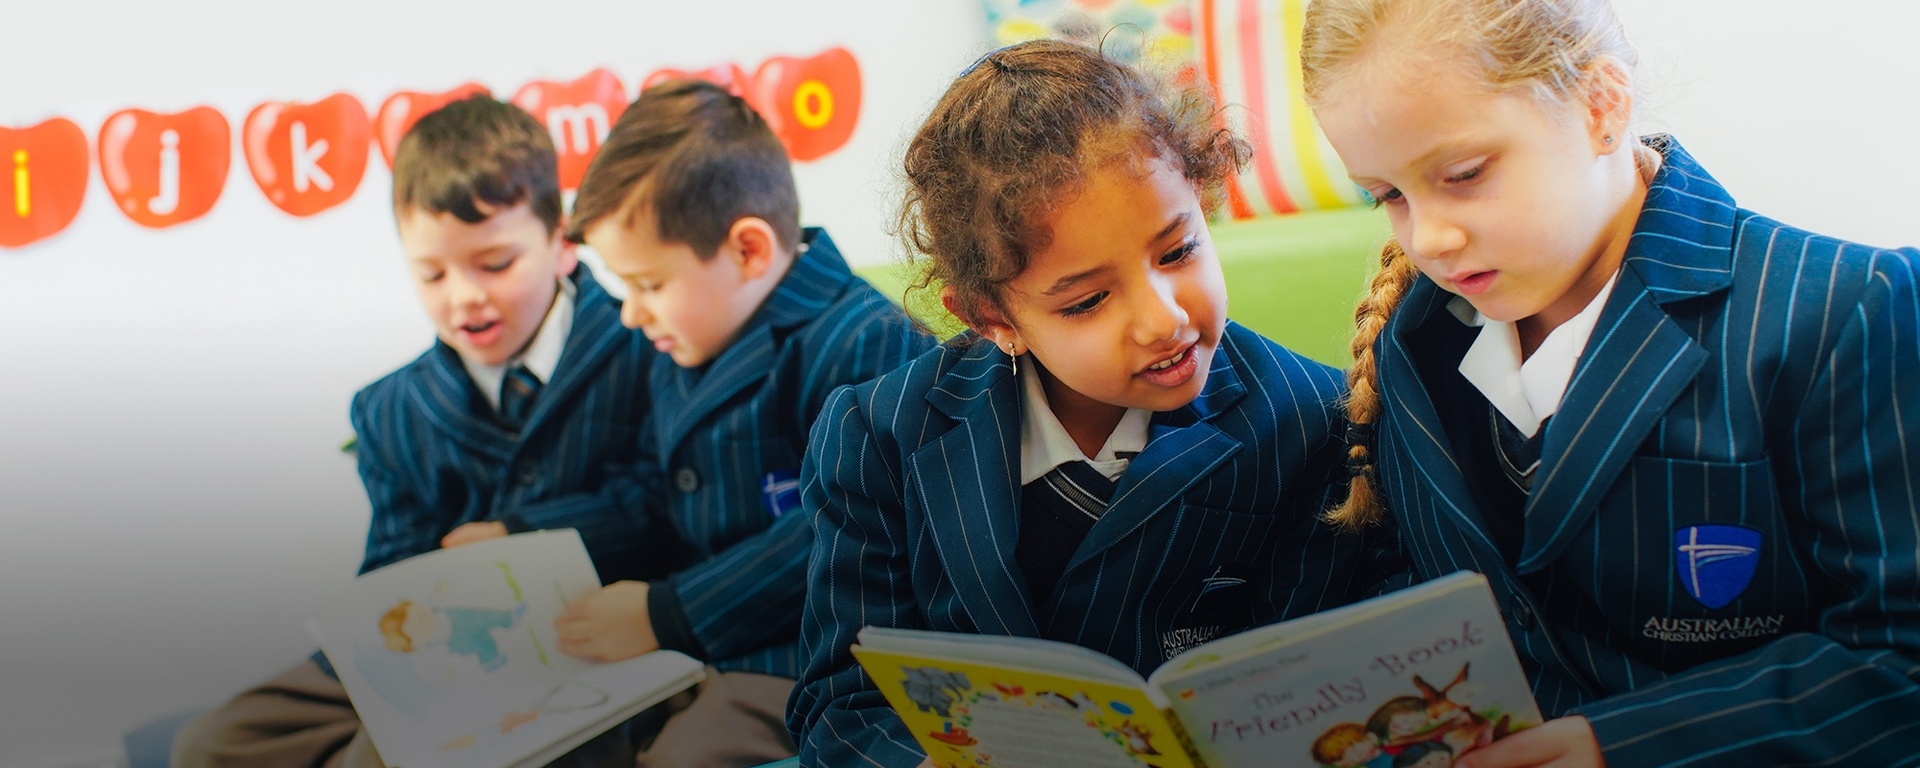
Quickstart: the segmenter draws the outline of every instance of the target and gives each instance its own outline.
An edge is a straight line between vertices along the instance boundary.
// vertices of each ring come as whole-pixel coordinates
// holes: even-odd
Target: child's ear
[[[556,256],[555,270],[557,275],[562,278],[572,274],[578,263],[578,257],[577,246],[567,236],[567,223],[564,216],[557,224],[550,235],[550,245]]]
[[[730,228],[722,250],[738,263],[744,280],[757,279],[772,270],[780,252],[781,245],[771,225],[762,218],[749,216],[736,220]]]
[[[1588,66],[1583,87],[1591,145],[1601,154],[1608,154],[1630,142],[1628,132],[1633,110],[1633,88],[1631,76],[1622,63],[1610,57],[1601,56]]]
[[[977,334],[1003,349],[1018,342],[1018,332],[997,309],[982,302],[965,301],[951,285],[942,285],[940,292],[940,298],[943,306],[950,314],[959,319]]]

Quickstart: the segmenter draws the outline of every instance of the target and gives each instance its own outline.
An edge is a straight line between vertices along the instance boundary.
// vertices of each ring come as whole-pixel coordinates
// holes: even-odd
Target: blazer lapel
[[[926,397],[930,405],[958,422],[954,428],[915,451],[908,461],[936,550],[961,602],[981,633],[1023,636],[1040,636],[1028,584],[1015,559],[1019,516],[1018,473],[1020,417],[1017,380],[1012,376],[1008,357],[989,343],[976,343],[962,352],[963,358],[945,373]]]
[[[1527,502],[1524,540],[1517,568],[1523,574],[1542,569],[1575,539],[1636,450],[1705,363],[1710,354],[1675,324],[1661,305],[1725,290],[1730,285],[1734,206],[1731,197],[1676,144],[1667,143],[1664,166],[1651,185],[1613,293],[1591,337],[1557,415],[1547,426],[1538,481]]]
[[[1428,322],[1457,322],[1447,314],[1446,304],[1454,297],[1424,277],[1418,277],[1409,289],[1377,348],[1376,366],[1379,372],[1379,390],[1389,402],[1384,412],[1400,416],[1389,432],[1376,436],[1375,454],[1384,454],[1384,440],[1396,440],[1410,466],[1405,469],[1418,475],[1413,484],[1423,486],[1433,495],[1435,506],[1445,509],[1458,524],[1492,550],[1497,550],[1466,480],[1464,471],[1452,455],[1454,450],[1431,395],[1437,385],[1425,381],[1415,361],[1410,335]]]
[[[489,417],[491,409],[475,387],[456,351],[442,342],[437,341],[427,356],[427,371],[414,395],[427,401],[422,410],[433,427],[465,449],[503,462],[510,459],[518,438]]]
[[[613,353],[634,331],[624,328],[619,321],[619,307],[583,266],[571,275],[576,287],[574,317],[558,364],[551,380],[544,384],[522,429],[522,433],[530,433],[540,427],[559,404],[571,401],[574,393],[594,377]]]
[[[1240,450],[1240,444],[1207,421],[1238,403],[1247,393],[1233,360],[1231,347],[1223,343],[1214,357],[1203,393],[1182,408],[1153,415],[1150,438],[1144,450],[1128,464],[1103,515],[1093,526],[1068,563],[1065,574],[1093,559],[1121,542]]]
[[[665,376],[655,376],[654,385],[685,398],[671,413],[659,413],[662,456],[671,454],[694,426],[746,388],[765,379],[773,369],[784,333],[819,316],[843,293],[854,276],[826,233],[813,227],[804,232],[805,247],[776,288],[750,318],[740,336],[702,371],[683,370],[663,355],[655,364],[671,368]]]

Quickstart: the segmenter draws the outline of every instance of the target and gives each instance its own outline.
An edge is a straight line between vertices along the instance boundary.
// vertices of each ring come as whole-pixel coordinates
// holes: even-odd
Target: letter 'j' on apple
[[[60,232],[75,219],[83,202],[89,172],[88,143],[83,130],[69,119],[55,118],[24,129],[0,126],[0,160],[5,163],[7,183],[0,184],[0,247],[21,247]]]
[[[314,103],[270,102],[259,105],[248,115],[242,129],[243,150],[252,176],[266,198],[281,210],[296,216],[310,216],[334,207],[352,196],[365,173],[372,143],[371,123],[363,106],[352,95],[337,93]]]
[[[98,146],[102,178],[118,209],[131,220],[145,227],[164,228],[196,219],[210,211],[221,195],[231,164],[231,129],[225,117],[212,107],[202,106],[169,115],[131,108],[108,116],[99,131]]]

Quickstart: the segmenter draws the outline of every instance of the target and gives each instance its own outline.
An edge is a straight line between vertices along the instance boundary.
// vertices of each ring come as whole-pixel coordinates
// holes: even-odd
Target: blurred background
[[[351,394],[423,351],[433,334],[411,291],[394,234],[382,144],[444,92],[472,83],[539,108],[573,159],[584,162],[604,129],[592,106],[614,114],[656,72],[676,69],[734,81],[781,124],[796,163],[805,223],[828,226],[853,263],[882,280],[900,255],[886,228],[895,205],[894,166],[905,139],[952,76],[1000,40],[1119,20],[1133,24],[1144,56],[1204,66],[1208,51],[1235,53],[1212,72],[1229,101],[1247,106],[1237,118],[1275,138],[1268,163],[1241,176],[1240,215],[1278,227],[1353,202],[1336,160],[1289,116],[1281,19],[1292,0],[704,0],[700,2],[406,2],[252,3],[200,0],[135,5],[81,1],[10,3],[0,53],[0,147],[14,208],[0,211],[0,767],[113,765],[125,730],[170,713],[209,707],[303,657],[313,646],[301,625],[320,599],[350,580],[359,562],[369,510],[344,442]],[[1920,6],[1899,0],[1746,0],[1615,0],[1641,56],[1641,130],[1671,131],[1750,208],[1815,231],[1881,245],[1920,244],[1920,225],[1903,186],[1920,175],[1912,31],[1920,28]],[[1355,213],[1361,246],[1321,254],[1343,276],[1333,304],[1351,303],[1381,222]],[[1234,296],[1265,296],[1264,285],[1236,281]],[[1326,338],[1316,352],[1337,363],[1339,338]],[[1341,328],[1338,310],[1318,318]]]

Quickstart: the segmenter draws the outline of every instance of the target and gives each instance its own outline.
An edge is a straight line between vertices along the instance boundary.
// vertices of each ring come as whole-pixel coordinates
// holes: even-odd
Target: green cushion
[[[1351,361],[1349,345],[1353,328],[1353,310],[1365,290],[1367,277],[1390,230],[1383,212],[1366,208],[1345,208],[1212,224],[1211,229],[1228,287],[1230,317],[1300,353],[1327,364],[1344,367]],[[897,302],[916,275],[912,267],[893,263],[861,267],[860,275]],[[933,296],[914,296],[908,306],[913,313],[942,336],[958,330],[960,325],[938,308]]]

